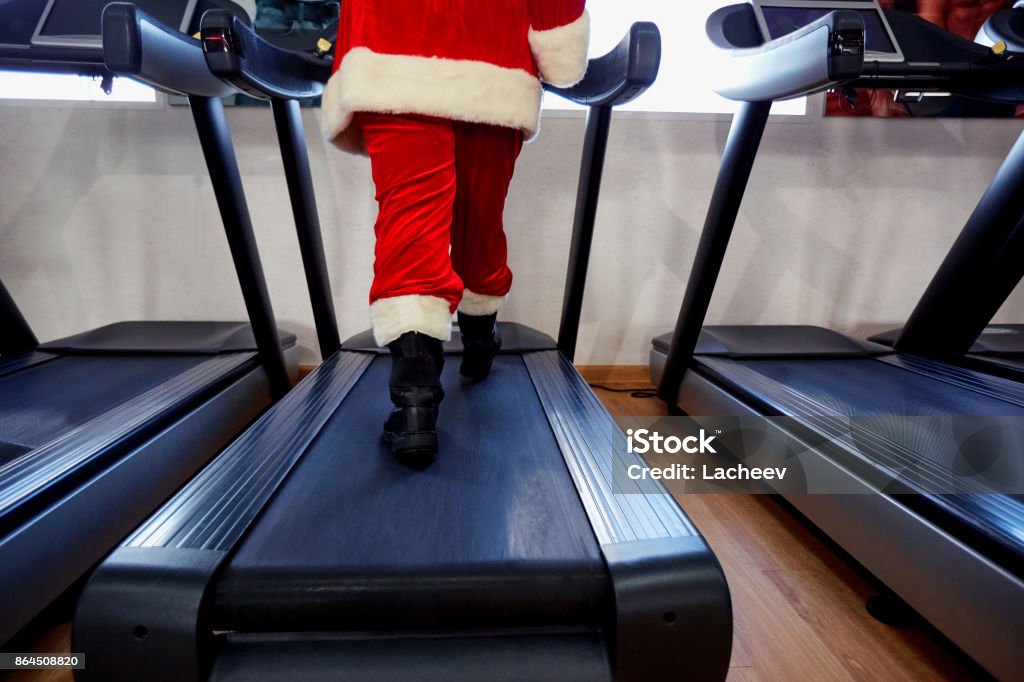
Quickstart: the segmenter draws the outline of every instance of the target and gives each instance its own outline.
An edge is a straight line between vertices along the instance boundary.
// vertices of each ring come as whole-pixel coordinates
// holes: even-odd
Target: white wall
[[[41,338],[49,339],[122,319],[241,319],[245,314],[189,113],[183,106],[152,110],[2,106],[0,110],[0,148],[5,162],[0,177],[0,273]],[[852,120],[819,118],[820,102],[814,101],[806,123],[770,123],[708,322],[821,324],[860,334],[899,324],[907,315],[1021,127],[1016,121]],[[728,121],[629,119],[617,120],[613,127],[578,356],[579,363],[644,364],[650,337],[672,328],[728,130]],[[546,118],[541,139],[524,150],[505,214],[516,281],[505,316],[555,334],[559,316],[583,125],[582,118]],[[279,323],[299,334],[301,345],[315,349],[312,321],[270,113],[259,109],[232,109],[229,115]],[[339,153],[319,140],[319,111],[306,111],[307,132],[343,337],[369,326],[366,300],[370,279],[375,205],[367,160]],[[998,319],[1024,321],[1024,299],[1014,296]]]

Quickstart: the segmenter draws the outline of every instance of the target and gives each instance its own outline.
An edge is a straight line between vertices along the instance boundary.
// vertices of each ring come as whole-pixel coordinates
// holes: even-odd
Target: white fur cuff
[[[375,339],[379,346],[385,346],[407,332],[418,332],[447,342],[451,337],[451,318],[450,305],[447,300],[435,296],[417,295],[406,295],[376,300],[370,307],[371,319]]]
[[[468,315],[478,316],[489,315],[498,312],[501,307],[507,299],[507,295],[501,296],[492,296],[475,293],[468,289],[464,291],[463,297],[458,307],[458,311]]]
[[[587,67],[590,29],[589,12],[585,11],[578,19],[568,24],[551,29],[538,31],[531,28],[529,32],[529,43],[540,72],[542,80],[559,87],[569,87],[582,79]]]
[[[539,121],[541,83],[527,71],[502,67],[479,61],[382,54],[359,46],[349,51],[325,87],[322,100],[323,131],[327,139],[346,151],[363,152],[364,145],[358,130],[350,125],[355,111],[398,114],[419,114],[521,129],[529,139],[537,132]]]

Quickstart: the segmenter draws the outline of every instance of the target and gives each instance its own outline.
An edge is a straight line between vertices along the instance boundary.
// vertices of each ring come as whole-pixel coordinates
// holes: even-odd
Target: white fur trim
[[[363,145],[355,146],[352,140],[342,140],[339,136],[349,129],[353,116],[353,111],[345,107],[342,103],[341,80],[337,71],[326,83],[322,96],[322,127],[324,136],[327,140],[348,151],[361,152]],[[351,137],[350,133],[345,137]]]
[[[359,133],[351,124],[353,112],[412,113],[521,129],[531,139],[538,129],[541,89],[538,79],[522,69],[511,69],[477,61],[380,54],[362,46],[351,50],[344,56],[338,69],[328,82],[323,93],[323,129],[328,140],[345,150],[363,154],[365,147]]]
[[[580,81],[584,76],[588,61],[590,26],[590,15],[586,10],[578,19],[568,24],[551,29],[538,31],[531,28],[529,32],[529,43],[543,80],[559,87],[568,87]]]
[[[418,332],[445,341],[451,339],[451,318],[450,305],[447,300],[435,296],[417,295],[406,295],[379,299],[370,306],[371,320],[376,342],[383,347],[407,332]]]
[[[458,307],[458,311],[468,315],[480,316],[493,314],[499,311],[499,310],[507,299],[507,295],[501,296],[494,296],[479,294],[467,289],[464,292],[463,297]]]

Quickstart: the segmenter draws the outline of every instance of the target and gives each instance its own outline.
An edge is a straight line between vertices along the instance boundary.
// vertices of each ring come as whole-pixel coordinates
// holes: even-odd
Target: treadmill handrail
[[[754,12],[749,5],[733,5],[719,9],[709,16],[706,27],[709,40],[719,48],[720,63],[716,64],[716,92],[723,97],[737,101],[773,101],[805,96],[834,88],[860,76],[864,69],[864,22],[859,13],[849,10],[837,10],[788,35],[754,46],[736,44],[737,34],[728,23],[747,20],[739,14]]]
[[[545,83],[544,89],[575,103],[590,106],[617,106],[633,100],[649,88],[655,81],[659,72],[661,59],[661,38],[659,28],[653,22],[635,22],[617,46],[603,56],[590,59],[583,79],[574,85],[564,88]]]
[[[574,359],[577,342],[604,164],[613,107],[634,99],[644,92],[657,77],[661,52],[660,34],[656,26],[648,22],[636,22],[615,50],[602,57],[590,60],[587,72],[579,84],[565,89],[549,88],[554,92],[575,102],[589,105],[580,170],[573,227],[558,337],[558,349],[570,360]]]
[[[311,303],[321,356],[326,359],[341,345],[308,155],[298,100],[320,96],[324,83],[330,76],[331,60],[280,48],[266,41],[254,32],[249,25],[223,10],[210,10],[201,17],[200,31],[206,63],[210,71],[235,90],[254,97],[271,100],[277,134]]]
[[[103,48],[107,68],[114,73],[128,76],[169,93],[187,95],[214,190],[236,272],[262,362],[268,374],[275,400],[287,392],[291,386],[274,314],[226,119],[220,98],[235,94],[234,90],[210,73],[198,41],[166,26],[129,3],[113,3],[103,10]]]
[[[990,16],[979,30],[974,42],[992,48],[997,42],[1003,42],[1009,51],[1024,52],[1024,37],[1015,29],[1014,20],[1024,15],[1018,13],[1024,8],[1024,2],[1015,2],[1013,7],[999,11]]]
[[[260,36],[249,26],[224,10],[210,10],[201,19],[201,32],[203,48],[210,71],[232,86],[257,98],[311,99],[322,95],[323,85],[332,76],[333,60],[311,54],[278,47]],[[661,56],[661,37],[657,26],[650,22],[635,22],[615,48],[604,55],[591,59],[584,77],[579,83],[563,89],[546,83],[545,89],[575,103],[591,106],[617,106],[635,99],[653,84],[659,72]]]
[[[205,60],[210,72],[226,84],[251,96],[262,99],[286,99],[305,100],[319,97],[332,72],[333,60],[309,53],[285,49],[275,45],[257,34],[252,27],[225,10],[209,10],[202,16],[200,33]]]
[[[590,107],[592,115],[588,117],[558,344],[567,357],[573,358],[581,315],[582,303],[612,108],[632,100],[647,90],[657,77],[660,64],[661,40],[657,26],[649,22],[638,22],[633,24],[619,45],[605,56],[590,60],[588,70],[581,82],[569,88],[549,88],[552,92]],[[322,84],[330,78],[333,66],[329,60],[277,47],[260,37],[247,25],[222,12],[210,10],[201,19],[201,33],[204,52],[210,70],[234,88],[256,97],[273,100],[279,121],[285,120],[282,101],[315,97],[322,93]],[[311,292],[324,289],[327,268],[313,268],[313,278],[318,284],[310,283]],[[286,171],[308,173],[286,154]],[[332,314],[317,324],[318,330],[327,332],[334,323]],[[332,335],[330,344],[323,344],[325,357],[334,346]],[[314,303],[314,308],[326,311],[329,306]],[[310,183],[294,183],[298,191]],[[297,217],[300,224],[309,222]]]
[[[159,90],[173,94],[209,97],[222,97],[234,94],[232,90],[209,72],[198,41],[166,26],[132,4],[118,2],[106,6],[102,16],[103,57],[107,68],[116,75],[127,76],[150,85]]]

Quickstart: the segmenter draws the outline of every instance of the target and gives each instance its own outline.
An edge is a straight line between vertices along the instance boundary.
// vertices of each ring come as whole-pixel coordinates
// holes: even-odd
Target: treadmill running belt
[[[871,448],[862,440],[859,454],[871,458],[876,465],[893,472],[891,461],[897,457],[912,457],[937,471],[947,470],[955,460],[951,451],[954,446],[945,435],[928,430],[935,422],[921,419],[908,425],[906,417],[925,416],[1024,416],[1024,408],[874,359],[812,360],[728,360],[701,356],[697,361],[702,368],[757,401],[762,414],[867,416],[890,417],[865,421],[875,430]],[[902,503],[960,535],[1011,571],[1024,573],[1024,495],[984,494],[930,494],[898,496]]]
[[[610,583],[601,554],[521,357],[499,355],[490,378],[480,383],[463,383],[458,373],[459,358],[448,357],[443,381],[446,392],[439,424],[441,451],[435,464],[420,473],[400,465],[380,439],[380,426],[390,407],[387,388],[390,360],[385,355],[375,359],[278,492],[226,568],[216,592],[213,618],[216,629],[274,631],[373,629],[413,630],[446,627],[527,627],[531,625],[583,628],[599,620]]]
[[[737,363],[782,384],[816,402],[846,416],[930,416],[953,415],[1002,416],[1024,416],[1024,407],[989,397],[905,370],[874,359],[802,359],[798,360],[742,360]]]
[[[62,358],[34,366],[0,378],[0,440],[14,446],[31,449],[50,442],[79,425],[207,360],[209,356],[78,356]],[[5,463],[9,459],[0,459],[0,464]]]

